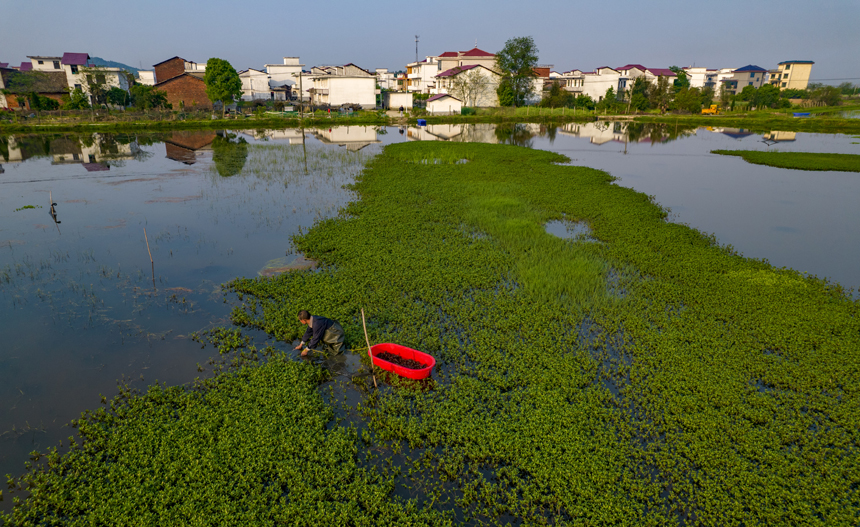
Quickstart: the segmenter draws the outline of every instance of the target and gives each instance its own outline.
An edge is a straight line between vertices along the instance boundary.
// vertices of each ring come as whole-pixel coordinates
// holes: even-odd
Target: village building
[[[427,112],[432,115],[458,115],[461,113],[462,105],[462,101],[455,97],[445,93],[441,93],[428,98],[426,105]]]
[[[154,88],[165,92],[168,103],[176,109],[185,108],[210,108],[214,106],[206,94],[204,79],[205,73],[205,65],[192,62],[176,56],[154,65],[156,83]]]
[[[383,103],[384,109],[397,110],[402,107],[406,110],[410,110],[413,106],[413,94],[406,92],[386,92]]]
[[[729,74],[719,81],[724,87],[726,93],[733,95],[740,93],[745,86],[751,86],[757,89],[766,83],[768,76],[768,70],[754,65],[748,65],[732,71],[730,76]]]
[[[9,68],[0,68],[0,108],[6,108],[13,109],[22,108],[27,110],[31,109],[28,96],[31,92],[54,100],[61,104],[68,100],[68,85],[65,73],[61,70],[57,71],[20,71]]]
[[[436,77],[438,94],[449,94],[455,96],[465,105],[471,107],[498,107],[498,99],[497,90],[502,78],[500,74],[483,65],[465,65],[452,68],[439,73]],[[470,81],[476,74],[479,78],[477,82]]]
[[[779,87],[780,90],[793,89],[804,90],[808,87],[813,61],[787,61],[779,63],[777,69],[769,71],[769,84]]]

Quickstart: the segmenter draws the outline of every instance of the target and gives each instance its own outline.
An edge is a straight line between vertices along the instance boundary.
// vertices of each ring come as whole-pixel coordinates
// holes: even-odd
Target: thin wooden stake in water
[[[373,357],[371,352],[371,348],[368,335],[366,328],[365,317],[363,308],[361,309],[362,321],[363,327],[367,345],[368,347],[368,354],[370,358],[371,362],[371,369],[375,388],[379,389],[378,388],[377,382],[375,378],[375,373],[373,367]]]
[[[152,276],[153,286],[155,290],[154,271],[154,262],[151,253],[150,247],[148,243],[148,239],[145,228],[144,226],[143,231],[144,231],[145,239],[151,263]]]

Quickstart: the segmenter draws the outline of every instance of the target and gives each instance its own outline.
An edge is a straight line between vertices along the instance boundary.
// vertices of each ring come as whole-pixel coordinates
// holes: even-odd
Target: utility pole
[[[416,53],[416,64],[418,61],[418,49],[419,35],[415,35]]]

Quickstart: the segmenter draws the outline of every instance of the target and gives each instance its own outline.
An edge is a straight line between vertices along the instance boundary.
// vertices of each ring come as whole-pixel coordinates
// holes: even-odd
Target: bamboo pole
[[[371,351],[371,347],[366,327],[365,317],[363,307],[361,310],[363,328],[366,341],[368,348],[368,354],[371,361],[371,369],[375,388],[379,389],[376,381],[373,363],[373,357]]]
[[[155,290],[154,271],[154,262],[151,253],[150,247],[148,243],[148,238],[147,236],[145,226],[143,229],[148,252],[151,263],[152,276],[153,286]]]

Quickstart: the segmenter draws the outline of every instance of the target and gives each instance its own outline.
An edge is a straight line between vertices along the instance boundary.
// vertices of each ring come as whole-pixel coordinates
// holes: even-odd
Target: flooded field
[[[215,351],[189,339],[191,333],[227,323],[234,300],[221,292],[221,284],[237,277],[265,276],[314,265],[292,251],[290,236],[332,215],[353,197],[346,186],[384,144],[412,140],[470,141],[513,144],[560,152],[577,164],[602,169],[619,178],[618,184],[644,192],[672,211],[672,220],[703,230],[746,255],[832,279],[848,287],[860,287],[859,177],[849,173],[808,173],[747,164],[742,160],[709,154],[720,148],[849,153],[860,152],[849,136],[774,132],[762,135],[735,129],[679,130],[673,127],[599,123],[550,128],[540,125],[436,125],[418,128],[345,127],[310,131],[190,132],[157,135],[13,136],[0,138],[0,448],[0,474],[21,472],[28,452],[51,446],[74,432],[63,425],[116,392],[116,379],[125,378],[141,388],[156,381],[177,385],[194,379]],[[563,225],[558,233],[584,234]]]

